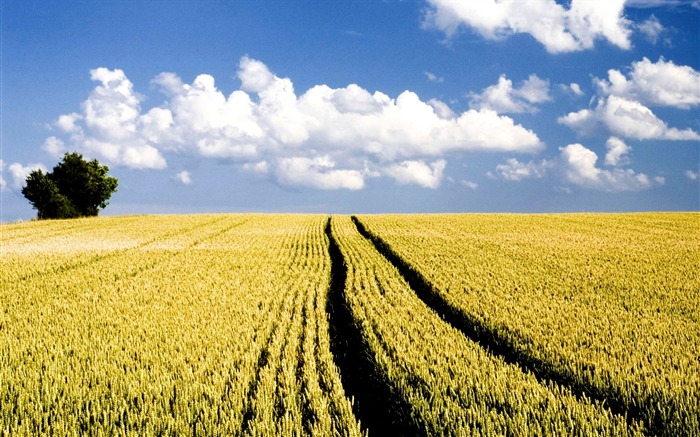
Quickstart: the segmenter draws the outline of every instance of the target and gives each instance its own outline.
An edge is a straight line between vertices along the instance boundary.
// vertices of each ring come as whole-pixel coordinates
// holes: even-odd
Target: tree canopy
[[[31,172],[26,180],[26,186],[22,188],[22,193],[37,211],[39,219],[58,218],[69,218],[87,216],[97,216],[100,208],[105,208],[111,195],[117,190],[118,179],[107,175],[109,170],[106,165],[102,165],[95,159],[87,162],[80,153],[65,153],[62,161],[55,166],[52,171],[46,173],[39,169]]]

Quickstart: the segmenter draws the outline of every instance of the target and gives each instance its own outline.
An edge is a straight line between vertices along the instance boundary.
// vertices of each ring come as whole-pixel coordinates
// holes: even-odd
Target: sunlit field
[[[495,214],[326,216],[322,215],[236,214],[129,216],[17,223],[0,225],[0,435],[577,435],[700,435],[700,214],[693,213],[519,215]]]

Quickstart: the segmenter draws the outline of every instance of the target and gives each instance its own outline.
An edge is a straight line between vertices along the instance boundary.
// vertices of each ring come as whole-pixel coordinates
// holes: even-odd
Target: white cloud
[[[439,160],[427,165],[424,161],[409,160],[392,165],[385,169],[385,173],[394,179],[398,184],[403,185],[413,184],[428,188],[437,189],[441,182],[446,164],[446,160]]]
[[[429,81],[431,82],[440,83],[444,82],[444,78],[438,76],[433,73],[426,71],[424,73]]]
[[[603,121],[609,127],[611,131],[627,137],[641,139],[695,140],[700,140],[700,136],[694,131],[690,129],[680,130],[676,128],[670,128],[661,120],[648,108],[638,102],[615,96],[609,96],[606,102],[601,108]]]
[[[87,155],[96,156],[111,163],[134,168],[165,168],[167,164],[160,151],[151,144],[149,127],[152,123],[153,113],[142,116],[140,105],[142,97],[133,91],[133,85],[121,69],[111,70],[101,67],[90,71],[90,76],[93,81],[99,82],[90,95],[82,104],[82,114],[72,113],[61,115],[54,124],[59,130],[68,135],[67,141],[54,136],[47,138],[42,148],[53,157],[58,157],[69,148],[77,150]]]
[[[643,173],[638,173],[631,169],[623,169],[618,166],[629,163],[628,154],[632,149],[617,137],[611,137],[606,143],[607,152],[605,158],[605,164],[613,168],[607,169],[597,167],[598,155],[593,151],[580,144],[572,144],[559,148],[560,154],[559,159],[521,162],[514,158],[508,159],[505,164],[496,165],[496,174],[488,171],[487,176],[494,178],[498,176],[508,181],[520,181],[526,179],[536,179],[551,175],[561,177],[566,182],[580,187],[610,192],[637,191],[665,184],[665,178],[658,176],[651,178]],[[570,192],[570,188],[562,187],[563,191]]]
[[[569,9],[553,0],[488,0],[459,2],[448,0],[429,0],[430,5],[427,10],[424,24],[428,27],[433,27],[445,33],[448,38],[453,37],[462,26],[468,26],[484,37],[490,39],[497,39],[520,33],[528,34],[543,45],[549,53],[560,53],[578,51],[592,48],[596,39],[603,39],[623,49],[630,49],[630,23],[623,17],[624,0],[611,0],[604,2],[594,2],[586,0],[572,0]]]
[[[689,66],[679,66],[670,61],[666,61],[661,57],[655,64],[645,57],[641,61],[633,62],[631,70],[627,77],[618,70],[612,69],[608,71],[608,79],[596,79],[595,82],[601,94],[606,95],[612,95],[637,100],[648,105],[669,106],[684,109],[688,109],[700,105],[700,73]]]
[[[606,143],[607,152],[605,156],[604,163],[610,166],[616,166],[628,163],[629,159],[627,155],[632,149],[620,139],[616,137],[610,137]]]
[[[74,113],[69,114],[61,115],[55,123],[56,127],[58,127],[61,131],[66,132],[76,132],[80,129],[75,123],[83,118],[80,114]]]
[[[532,112],[536,112],[537,108],[531,104],[545,102],[551,100],[549,93],[549,81],[540,79],[533,73],[528,79],[523,82],[519,88],[514,88],[512,81],[508,79],[505,75],[500,76],[498,83],[486,88],[479,94],[471,93],[470,107],[482,109],[490,109],[499,112],[515,113]]]
[[[682,129],[670,127],[662,120],[658,118],[648,106],[669,106],[681,109],[688,109],[700,104],[700,73],[688,66],[678,66],[661,58],[655,63],[644,57],[641,61],[632,63],[628,76],[615,69],[608,70],[608,79],[593,79],[599,96],[591,101],[597,101],[595,108],[583,109],[558,118],[559,123],[566,125],[582,134],[597,132],[602,125],[613,134],[621,137],[639,139],[686,140],[700,140],[700,135],[690,128]]]
[[[161,73],[150,82],[166,97],[162,103],[147,110],[141,108],[142,100],[122,70],[99,68],[91,71],[91,77],[99,83],[84,103],[82,113],[62,115],[56,123],[62,133],[45,140],[44,149],[54,155],[71,148],[114,164],[137,168],[166,168],[165,154],[189,154],[206,158],[235,160],[243,170],[271,174],[290,186],[296,181],[305,186],[348,188],[356,189],[368,174],[364,172],[365,162],[371,162],[377,168],[387,168],[399,162],[434,158],[445,159],[451,152],[478,151],[536,152],[545,147],[535,133],[517,124],[510,118],[487,108],[456,113],[445,103],[435,99],[424,101],[412,91],[405,91],[393,98],[379,91],[371,92],[354,83],[340,89],[318,84],[297,97],[291,79],[275,76],[264,63],[247,57],[242,57],[237,74],[242,87],[226,95],[217,87],[213,76],[201,74],[189,85],[172,73]],[[532,76],[513,94],[528,104],[547,98],[546,82]],[[319,164],[327,156],[343,170],[324,167]],[[313,184],[297,176],[301,173],[312,176]],[[255,165],[265,161],[265,170]]]
[[[263,62],[250,58],[247,56],[243,56],[239,63],[239,68],[238,76],[242,83],[242,88],[244,91],[248,91],[256,93],[261,93],[270,88],[276,81],[281,80],[274,75]]]
[[[520,88],[514,91],[516,96],[530,103],[543,103],[551,100],[551,96],[549,94],[549,81],[538,78],[535,74],[532,74],[525,80]]]
[[[32,171],[37,170],[47,171],[46,167],[40,163],[30,163],[26,165],[19,163],[13,163],[6,166],[12,181],[10,188],[14,190],[19,190],[24,187],[27,178]],[[8,185],[6,181],[4,185]]]
[[[250,163],[246,163],[241,166],[244,170],[259,174],[266,174],[269,170],[269,166],[268,162],[263,160],[258,162]]]
[[[668,127],[666,123],[660,119],[647,107],[636,101],[613,95],[598,100],[598,106],[594,109],[584,109],[577,112],[572,112],[557,119],[558,122],[584,134],[594,131],[601,124],[605,126],[614,134],[622,137],[646,140],[651,139],[676,140],[700,140],[700,135],[696,132],[689,128],[681,130],[676,128]]]
[[[695,172],[691,170],[688,170],[684,173],[687,178],[692,181],[696,181],[699,179],[700,175],[698,172]]]
[[[132,146],[117,146],[121,149],[118,157],[112,160],[116,163],[132,168],[139,169],[162,169],[167,167],[167,163],[159,151],[155,148],[146,144],[136,144]],[[97,145],[96,150],[106,150],[104,149],[113,145],[108,143]]]
[[[512,119],[490,110],[470,110],[455,116],[435,101],[425,103],[412,91],[404,91],[395,100],[378,91],[371,95],[377,105],[373,113],[364,111],[367,105],[362,104],[363,111],[349,111],[345,108],[338,108],[335,98],[337,91],[322,84],[312,88],[299,98],[299,108],[306,115],[308,123],[309,143],[316,145],[322,144],[331,149],[350,151],[366,154],[380,160],[392,160],[426,156],[439,156],[454,151],[479,150],[535,152],[542,148],[542,144],[534,133],[514,123]]]
[[[511,181],[517,181],[534,178],[538,179],[544,177],[550,169],[552,169],[554,165],[554,161],[542,160],[538,162],[534,161],[525,162],[521,162],[514,158],[509,158],[506,163],[497,165],[496,170],[497,172],[503,179]]]
[[[276,175],[279,182],[286,185],[295,186],[301,186],[327,190],[341,189],[358,190],[364,188],[364,179],[362,173],[356,170],[334,170],[335,162],[327,156],[323,156],[312,159],[304,157],[294,157],[281,159],[277,168]]]
[[[95,88],[88,99],[83,103],[84,117],[86,125],[93,130],[95,134],[105,138],[114,139],[125,139],[136,131],[136,124],[140,111],[140,98],[133,92],[133,85],[126,77],[123,71],[119,69],[111,70],[101,67],[90,71],[91,79],[102,83]],[[73,117],[73,129],[77,129],[74,124],[79,117]],[[67,117],[62,115],[57,123],[61,123],[62,118]]]
[[[584,93],[581,89],[579,84],[575,83],[571,83],[568,87],[576,96],[582,96],[585,94]]]
[[[54,158],[58,158],[62,156],[66,151],[65,143],[61,140],[54,136],[50,136],[52,137],[47,138],[41,148],[48,153],[48,154]]]
[[[466,187],[472,190],[474,190],[478,189],[478,183],[472,181],[466,180],[461,180],[460,183],[461,185]]]
[[[432,107],[434,111],[437,116],[443,119],[452,119],[456,118],[456,115],[447,104],[437,99],[433,98],[426,102]]]
[[[610,192],[637,191],[649,188],[655,185],[660,185],[665,182],[663,178],[659,177],[651,179],[644,173],[636,173],[631,169],[614,168],[610,170],[606,170],[596,167],[598,157],[596,153],[580,144],[571,144],[560,149],[561,153],[560,158],[566,180],[572,184],[587,188]]]
[[[160,87],[161,91],[165,94],[169,96],[175,95],[179,93],[183,87],[183,84],[181,80],[175,73],[169,72],[162,72],[152,79],[151,84]]]
[[[152,144],[158,144],[162,142],[162,138],[165,132],[174,124],[173,115],[170,110],[156,107],[151,109],[145,114],[140,117],[139,124],[140,132],[145,140]]]
[[[653,44],[657,43],[660,35],[665,31],[664,27],[658,19],[652,14],[648,19],[638,24],[637,27],[647,40]]]
[[[238,76],[241,80],[243,91],[251,91],[257,93],[258,99],[256,110],[260,115],[258,119],[269,135],[275,140],[285,144],[297,145],[308,139],[309,135],[306,128],[305,117],[300,110],[297,103],[297,99],[292,82],[287,78],[280,78],[270,72],[266,65],[259,61],[244,57],[240,60]],[[350,105],[357,102],[352,100],[355,95],[344,95]],[[359,96],[361,100],[365,96]]]
[[[355,84],[350,84],[345,88],[335,89],[330,96],[330,100],[337,111],[341,113],[366,115],[380,112],[384,104],[389,101],[388,96],[378,94],[374,95]]]
[[[596,128],[600,118],[595,109],[583,109],[557,118],[557,122],[577,131],[581,134],[587,134],[592,132]]]
[[[175,180],[184,185],[191,185],[193,182],[191,175],[189,171],[183,170],[175,175]]]
[[[153,137],[163,150],[181,152],[195,152],[207,157],[220,158],[243,158],[256,156],[259,143],[265,138],[265,132],[254,115],[255,105],[248,94],[242,91],[235,91],[227,97],[216,88],[213,77],[206,75],[198,75],[191,85],[184,84],[170,76],[165,76],[166,82],[160,81],[166,93],[173,93],[166,107],[154,116],[159,121],[152,125]]]

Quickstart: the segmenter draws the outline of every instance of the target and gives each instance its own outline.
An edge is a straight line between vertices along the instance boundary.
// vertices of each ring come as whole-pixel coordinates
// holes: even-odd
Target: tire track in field
[[[372,350],[363,338],[360,328],[355,322],[345,294],[347,274],[347,266],[339,246],[331,230],[330,216],[324,229],[329,241],[329,252],[331,260],[331,276],[326,309],[329,319],[331,351],[336,365],[340,371],[342,385],[347,396],[354,398],[353,411],[360,421],[362,430],[370,435],[413,436],[423,436],[426,432],[419,428],[411,416],[410,407],[405,400],[397,396],[376,362]]]
[[[623,416],[630,425],[642,420],[639,409],[632,408],[605,392],[585,383],[571,373],[557,369],[550,363],[534,358],[517,347],[517,337],[504,327],[499,328],[507,334],[504,334],[484,324],[461,309],[451,305],[420,272],[407,262],[382,239],[368,230],[355,215],[351,219],[362,236],[372,243],[376,250],[395,267],[419,298],[444,321],[449,324],[490,353],[502,359],[507,363],[518,366],[524,372],[533,374],[539,382],[546,386],[550,385],[559,386],[568,390],[579,399],[594,400],[602,403],[615,415]],[[646,424],[646,434],[655,435],[659,433],[658,424]]]

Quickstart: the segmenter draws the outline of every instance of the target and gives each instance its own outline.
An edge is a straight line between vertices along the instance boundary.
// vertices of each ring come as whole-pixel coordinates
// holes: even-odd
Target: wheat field
[[[339,435],[700,435],[700,214],[693,213],[517,215],[493,214],[336,216],[284,214],[218,214],[128,216],[0,224],[0,435]]]

